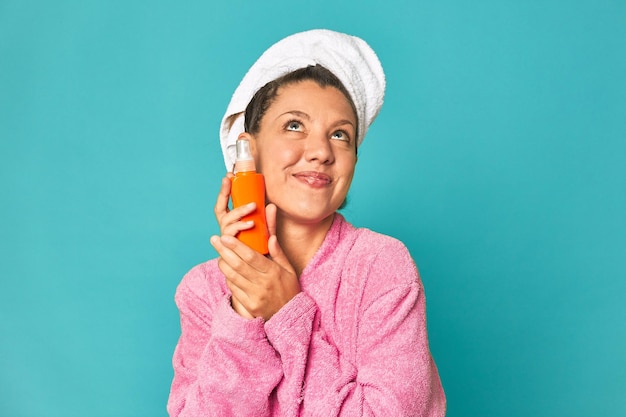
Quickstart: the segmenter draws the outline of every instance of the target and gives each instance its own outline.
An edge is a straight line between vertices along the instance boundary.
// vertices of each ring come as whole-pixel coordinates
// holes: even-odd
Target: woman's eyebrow
[[[307,113],[297,110],[290,110],[279,115],[278,117],[281,117],[285,115],[294,115],[302,118],[309,119],[310,119],[310,117]],[[351,120],[347,119],[341,119],[334,122],[333,125],[338,126],[336,125],[341,125],[348,124],[354,126],[355,124]]]
[[[352,126],[353,127],[355,126],[353,122],[350,120],[346,119],[343,119],[339,120],[332,124],[335,126],[345,125],[347,124]]]
[[[310,116],[306,113],[298,110],[289,110],[291,111],[284,112],[284,113],[279,115],[278,117],[281,117],[285,115],[292,115],[296,116],[310,120]]]

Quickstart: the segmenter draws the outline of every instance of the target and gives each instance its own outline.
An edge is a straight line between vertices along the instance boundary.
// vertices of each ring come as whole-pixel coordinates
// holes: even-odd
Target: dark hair
[[[343,83],[330,71],[321,65],[317,64],[298,69],[282,76],[266,84],[257,91],[246,108],[244,119],[244,128],[246,132],[253,134],[258,133],[261,121],[267,110],[276,98],[279,88],[283,86],[307,80],[315,81],[320,87],[331,86],[340,91],[346,98],[350,104],[356,118],[358,117],[354,103]],[[356,135],[358,138],[358,131]]]

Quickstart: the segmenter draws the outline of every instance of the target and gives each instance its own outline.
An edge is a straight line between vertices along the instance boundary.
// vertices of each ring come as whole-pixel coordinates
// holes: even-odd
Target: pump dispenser
[[[269,253],[268,246],[269,233],[267,228],[265,210],[265,184],[263,175],[256,172],[255,162],[251,154],[248,140],[240,139],[236,141],[236,160],[234,168],[234,172],[235,176],[231,178],[232,185],[231,190],[231,195],[233,207],[236,208],[252,202],[256,203],[256,210],[240,220],[245,221],[254,221],[254,226],[250,229],[240,231],[237,236],[240,241],[263,255]]]

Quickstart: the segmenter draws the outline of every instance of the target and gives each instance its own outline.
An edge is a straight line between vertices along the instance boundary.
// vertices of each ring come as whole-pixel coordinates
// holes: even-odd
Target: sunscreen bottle
[[[243,217],[241,221],[254,221],[254,226],[250,229],[240,231],[237,236],[240,241],[263,255],[269,253],[268,246],[269,233],[267,228],[265,210],[265,184],[263,175],[256,172],[255,162],[251,154],[248,140],[241,139],[236,141],[236,160],[234,170],[235,176],[231,178],[231,195],[233,207],[236,208],[252,202],[256,202],[256,207],[255,211]]]

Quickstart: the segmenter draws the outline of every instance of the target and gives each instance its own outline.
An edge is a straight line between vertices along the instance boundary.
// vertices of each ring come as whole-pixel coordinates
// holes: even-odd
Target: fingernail
[[[211,236],[210,241],[211,245],[215,247],[219,239],[219,237],[217,236]]]

